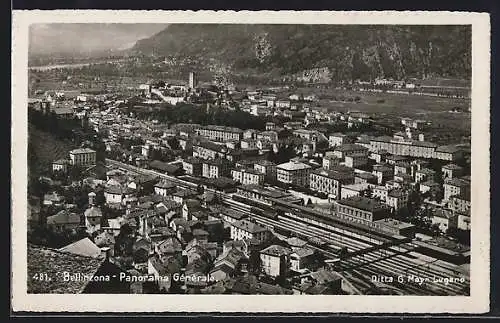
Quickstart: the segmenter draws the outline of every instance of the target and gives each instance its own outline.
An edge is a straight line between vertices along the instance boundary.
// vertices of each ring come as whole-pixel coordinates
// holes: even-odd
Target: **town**
[[[37,90],[35,81],[28,101],[30,130],[28,208],[28,293],[123,293],[316,295],[320,294],[469,295],[471,179],[470,174],[470,131],[440,136],[432,118],[404,114],[404,109],[394,114],[359,111],[351,107],[373,97],[382,105],[385,97],[468,100],[467,90],[421,86],[417,81],[375,80],[336,87],[345,94],[325,97],[327,89],[315,86],[239,86],[200,81],[196,71],[190,71],[182,81],[157,80],[105,90],[85,87],[75,76],[64,78],[64,85],[75,84],[72,89]],[[60,271],[91,276],[128,277],[103,281],[75,279],[69,283],[58,277]],[[330,102],[344,104],[348,109],[328,109]],[[470,107],[446,113],[470,115]],[[36,73],[40,82],[51,70]],[[40,272],[48,273],[44,279],[32,277]]]

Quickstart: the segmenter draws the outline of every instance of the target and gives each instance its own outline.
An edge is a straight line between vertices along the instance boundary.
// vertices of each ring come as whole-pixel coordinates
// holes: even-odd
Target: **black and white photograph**
[[[150,295],[169,297],[205,295],[259,296],[274,295],[285,305],[293,298],[297,304],[315,302],[311,296],[329,296],[335,304],[356,296],[358,301],[345,308],[364,308],[363,299],[386,299],[383,308],[389,311],[393,299],[403,308],[413,296],[422,296],[428,307],[438,307],[442,296],[457,312],[474,303],[474,285],[488,289],[489,233],[489,74],[476,72],[477,58],[486,57],[481,71],[489,72],[489,55],[477,54],[477,50],[489,53],[489,42],[475,51],[475,21],[489,21],[451,15],[450,20],[405,19],[404,14],[393,14],[397,23],[367,15],[357,23],[324,17],[325,21],[291,19],[261,20],[217,18],[218,13],[207,13],[207,20],[182,18],[138,13],[138,23],[130,19],[73,19],[69,13],[50,19],[50,11],[40,19],[18,19],[23,26],[21,58],[25,70],[12,70],[17,98],[12,108],[22,114],[16,121],[13,150],[19,159],[17,204],[12,215],[16,241],[13,270],[27,298],[86,294],[88,300],[114,298],[133,304]],[[326,309],[336,307],[323,297]],[[255,309],[266,301],[255,298]]]

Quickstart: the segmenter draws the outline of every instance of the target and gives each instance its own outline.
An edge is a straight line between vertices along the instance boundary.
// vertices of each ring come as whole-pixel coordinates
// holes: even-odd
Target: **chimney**
[[[94,206],[95,202],[95,200],[96,194],[94,192],[90,192],[88,195],[88,199],[89,203],[88,201],[90,207]]]

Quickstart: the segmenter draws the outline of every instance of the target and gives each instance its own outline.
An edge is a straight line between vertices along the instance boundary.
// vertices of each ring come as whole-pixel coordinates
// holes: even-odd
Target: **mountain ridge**
[[[434,25],[430,26],[378,25],[260,25],[226,24],[172,24],[151,37],[139,40],[131,50],[135,54],[183,57],[205,60],[215,60],[227,66],[233,71],[250,70],[260,73],[274,73],[281,76],[300,75],[305,71],[317,69],[323,71],[319,77],[334,80],[342,80],[386,78],[402,79],[409,78],[447,77],[469,79],[471,74],[471,26],[454,26]]]

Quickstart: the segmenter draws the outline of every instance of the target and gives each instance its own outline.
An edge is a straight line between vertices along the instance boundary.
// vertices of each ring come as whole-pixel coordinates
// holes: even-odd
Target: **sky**
[[[120,50],[129,48],[133,46],[137,40],[149,37],[166,28],[167,24],[123,24],[83,23],[53,23],[51,24],[34,24],[30,26],[29,37],[29,51],[31,55],[36,54],[79,53],[84,53],[107,50]]]

